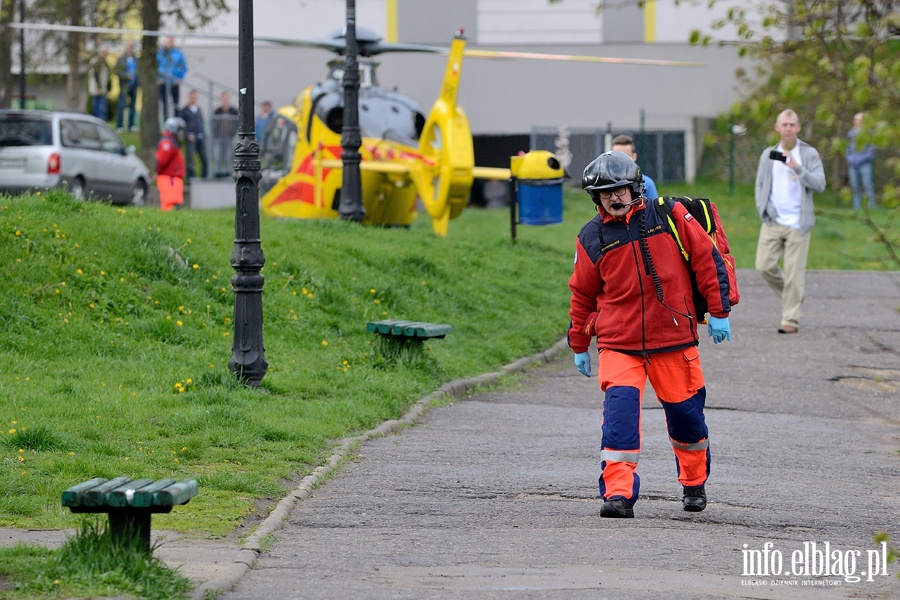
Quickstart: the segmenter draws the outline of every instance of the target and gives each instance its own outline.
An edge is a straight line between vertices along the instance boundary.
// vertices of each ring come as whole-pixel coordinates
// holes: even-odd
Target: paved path
[[[158,555],[200,584],[196,598],[210,590],[233,588],[217,597],[227,600],[441,598],[643,599],[800,598],[900,598],[899,563],[887,565],[887,577],[872,535],[884,529],[900,544],[900,273],[810,272],[800,334],[778,335],[780,304],[755,273],[741,272],[742,301],[732,319],[733,341],[715,346],[705,338],[700,349],[708,386],[707,412],[713,458],[709,507],[703,513],[683,513],[662,411],[647,387],[643,425],[645,445],[639,467],[643,485],[634,520],[600,519],[597,488],[600,415],[598,384],[577,374],[567,350],[495,391],[473,393],[420,415],[415,426],[366,441],[334,477],[310,493],[306,489],[283,502],[243,550],[204,543],[195,548],[175,537],[161,544]],[[832,576],[802,575],[804,565],[815,573],[825,550]],[[776,568],[781,559],[781,576],[748,564],[751,558]],[[799,577],[784,573],[799,568]]]
[[[285,598],[563,598],[670,599],[676,591],[685,598],[839,598],[900,597],[900,580],[879,575],[853,584],[840,577],[744,576],[744,557],[772,542],[768,556],[782,555],[784,568],[791,567],[791,555],[812,541],[848,567],[859,551],[855,574],[867,571],[873,533],[884,528],[900,541],[900,356],[900,274],[810,273],[807,302],[800,335],[778,335],[779,303],[754,273],[742,274],[743,299],[733,318],[734,341],[716,346],[704,340],[702,352],[710,390],[707,411],[712,440],[713,474],[708,486],[711,504],[705,512],[693,515],[683,512],[661,408],[649,392],[643,422],[646,446],[641,458],[642,492],[634,520],[600,520],[597,487],[600,414],[598,384],[577,374],[568,354],[534,371],[520,384],[474,395],[428,413],[415,428],[366,442],[351,464],[292,511],[276,540],[226,598],[230,600]]]

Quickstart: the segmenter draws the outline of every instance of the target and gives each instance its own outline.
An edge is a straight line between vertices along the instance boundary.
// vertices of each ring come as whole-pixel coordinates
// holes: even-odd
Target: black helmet
[[[643,178],[640,168],[628,155],[617,151],[610,151],[601,154],[584,168],[582,180],[582,188],[588,192],[594,202],[599,205],[599,200],[596,196],[595,191],[619,188],[626,186],[630,187],[635,198],[642,196],[644,191]]]

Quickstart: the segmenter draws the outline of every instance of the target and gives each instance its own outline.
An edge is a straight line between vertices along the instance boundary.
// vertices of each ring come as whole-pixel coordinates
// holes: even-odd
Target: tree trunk
[[[66,35],[66,60],[69,72],[67,78],[67,108],[71,110],[84,110],[85,101],[84,84],[84,79],[82,75],[82,64],[83,34],[71,32]],[[75,26],[83,26],[83,17],[82,0],[68,0],[67,9],[69,24]]]
[[[11,73],[12,65],[12,48],[16,35],[16,30],[3,26],[0,30],[0,108],[12,107],[12,98],[16,96],[15,87],[15,79]],[[1,0],[0,5],[0,22],[6,23],[16,21],[14,14],[16,6],[15,0]]]
[[[159,109],[157,63],[156,58],[158,38],[153,36],[143,36],[142,41],[141,54],[139,60],[139,79],[142,98],[141,125],[141,157],[147,165],[153,165],[155,161],[155,152],[160,136]],[[160,23],[159,3],[155,0],[148,0],[142,3],[141,12],[143,30],[158,31]]]

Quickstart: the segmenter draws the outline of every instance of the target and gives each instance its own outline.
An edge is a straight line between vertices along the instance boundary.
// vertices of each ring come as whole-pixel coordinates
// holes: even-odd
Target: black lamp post
[[[357,54],[355,0],[346,0],[346,29],[345,33],[346,51],[345,67],[343,76],[344,102],[343,120],[341,144],[343,149],[341,155],[343,164],[342,185],[339,206],[340,219],[361,222],[365,214],[362,198],[360,166],[361,158],[359,151],[361,140],[359,124],[358,101],[359,85],[360,81]]]
[[[266,261],[261,247],[258,187],[260,176],[259,146],[255,136],[254,114],[255,108],[252,0],[239,0],[239,129],[234,158],[234,178],[236,182],[235,242],[231,259],[231,263],[236,272],[231,281],[235,293],[233,355],[228,364],[229,370],[250,387],[258,387],[267,370],[268,364],[265,358],[262,331],[262,294],[264,279],[260,272]]]

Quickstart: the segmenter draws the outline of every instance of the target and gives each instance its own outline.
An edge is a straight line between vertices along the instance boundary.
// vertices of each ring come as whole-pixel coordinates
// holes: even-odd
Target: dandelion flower
[[[324,347],[328,346],[328,342],[325,340],[322,341],[322,346]]]
[[[196,270],[197,269],[199,269],[199,265],[196,263],[195,262],[192,266],[192,268]]]

